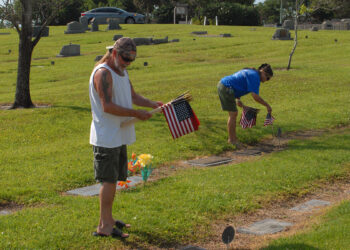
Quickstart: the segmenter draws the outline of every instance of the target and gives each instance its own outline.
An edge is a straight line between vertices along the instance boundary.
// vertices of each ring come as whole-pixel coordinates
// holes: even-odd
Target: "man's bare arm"
[[[136,110],[127,108],[117,105],[112,102],[112,97],[113,89],[112,78],[111,74],[107,69],[101,68],[95,73],[94,80],[94,85],[97,92],[100,98],[101,104],[104,112],[118,116],[127,116],[136,117],[142,120],[148,119],[152,116],[148,111],[144,110]]]
[[[162,105],[164,104],[162,102],[158,102],[152,101],[146,98],[141,95],[137,94],[134,90],[133,86],[132,85],[130,80],[131,91],[132,95],[132,100],[135,105],[141,106],[145,107],[156,108]]]

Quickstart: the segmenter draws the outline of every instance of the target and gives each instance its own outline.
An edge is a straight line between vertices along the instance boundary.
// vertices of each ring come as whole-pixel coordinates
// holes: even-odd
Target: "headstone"
[[[148,66],[148,62],[144,62],[144,66]]]
[[[328,21],[324,21],[322,24],[322,29],[325,30],[332,30],[333,29],[333,25],[332,22]]]
[[[0,35],[10,35],[12,33],[6,32],[1,32]]]
[[[319,30],[317,26],[313,26],[311,29],[311,31],[318,31]]]
[[[51,61],[51,65],[54,65],[55,63],[55,61]]]
[[[94,32],[99,31],[99,24],[97,20],[97,19],[94,18],[91,23],[91,31]]]
[[[291,208],[291,210],[302,212],[306,211],[310,211],[314,208],[322,206],[329,206],[331,203],[327,201],[319,200],[311,200],[295,207]]]
[[[294,22],[291,20],[285,20],[283,23],[282,28],[290,30],[294,30]]]
[[[279,28],[278,30],[277,28],[272,38],[274,40],[292,40],[291,35],[288,29]]]
[[[179,42],[181,40],[177,39],[174,39],[169,42]]]
[[[199,35],[203,35],[208,34],[207,31],[194,31],[190,34]]]
[[[72,34],[81,33],[85,33],[85,31],[86,31],[81,23],[74,21],[67,24],[67,30],[63,32],[66,34]]]
[[[108,25],[107,30],[120,30],[121,28],[119,24],[119,19],[115,18],[109,18],[108,21]]]
[[[204,167],[208,166],[212,166],[221,165],[232,161],[233,160],[232,158],[217,156],[213,156],[209,157],[200,159],[192,160],[187,161],[187,163],[192,165],[199,166],[204,166]]]
[[[152,39],[152,43],[155,44],[168,43],[168,37],[163,38],[165,39]]]
[[[85,16],[81,16],[79,19],[79,21],[82,25],[82,27],[84,30],[88,30],[89,29],[88,26],[88,18]]]
[[[99,194],[100,189],[101,185],[100,184],[96,184],[94,185],[93,185],[68,191],[67,190],[67,194],[85,196],[95,196]],[[128,183],[129,188],[130,187],[132,187],[142,182],[143,181],[141,176],[132,176],[127,178],[132,182]],[[116,191],[117,190],[125,189],[123,188],[125,187],[121,187],[117,185]]]
[[[39,32],[41,28],[41,26],[34,26],[33,29],[32,33],[32,37],[37,37]],[[49,27],[47,26],[45,27],[44,28],[42,32],[41,37],[48,37],[49,35]]]
[[[103,57],[103,55],[99,55],[97,56],[96,56],[94,60],[95,62],[100,61]]]
[[[63,46],[61,50],[59,55],[56,56],[61,57],[80,56],[80,45],[74,44],[71,44]]]
[[[152,44],[152,38],[133,38],[134,43],[135,41],[136,46],[143,45],[148,45]]]
[[[223,33],[225,34],[220,34],[221,37],[231,37],[231,34],[227,33]]]
[[[266,220],[259,221],[253,224],[247,228],[239,228],[238,227],[237,232],[246,234],[263,235],[267,234],[271,234],[283,231],[286,227],[294,225],[292,223],[277,221],[279,220],[269,219],[264,219]]]
[[[119,34],[115,35],[114,35],[113,39],[114,41],[118,40],[118,39],[123,37],[123,35],[117,35]]]

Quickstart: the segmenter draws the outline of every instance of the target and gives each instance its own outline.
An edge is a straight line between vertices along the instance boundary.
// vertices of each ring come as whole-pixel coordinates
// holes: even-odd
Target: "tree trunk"
[[[32,39],[32,0],[20,0],[23,7],[22,21],[21,24],[22,24],[19,36],[19,51],[18,64],[17,79],[15,100],[11,108],[31,108],[35,106],[32,102],[30,94],[30,74],[31,60],[33,48]]]
[[[287,70],[289,70],[291,66],[292,57],[296,49],[298,41],[298,35],[297,37],[298,27],[299,10],[299,5],[298,0],[296,0],[296,11],[294,27],[295,32],[294,45],[289,57],[289,61],[288,63]]]

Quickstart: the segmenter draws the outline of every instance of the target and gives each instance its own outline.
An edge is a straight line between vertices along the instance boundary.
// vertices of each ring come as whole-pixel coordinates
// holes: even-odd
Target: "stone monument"
[[[290,30],[294,30],[294,22],[291,20],[285,20],[283,23],[282,28]]]
[[[83,16],[82,15],[79,19],[79,22],[82,24],[83,28],[83,29],[88,30],[89,29],[88,26],[88,21],[87,17]]]
[[[123,35],[117,35],[119,34],[115,35],[114,35],[113,39],[114,41],[118,40],[118,39],[123,37]]]
[[[61,50],[59,55],[56,56],[58,57],[62,57],[79,56],[80,54],[80,45],[76,44],[71,44],[63,46]]]
[[[280,28],[278,29],[276,29],[275,33],[272,38],[274,40],[292,40],[291,35],[288,29]]]
[[[108,21],[108,25],[107,30],[120,30],[121,28],[119,24],[119,19],[115,18],[109,18]]]
[[[66,34],[72,34],[81,33],[85,33],[86,30],[84,28],[82,24],[76,21],[74,21],[67,24],[67,30],[63,32]]]
[[[99,24],[98,20],[94,18],[91,22],[91,31],[94,32],[99,31],[99,25],[97,24]]]
[[[37,37],[38,34],[41,28],[41,26],[34,26],[33,29],[32,33],[32,37]],[[49,27],[47,26],[45,27],[44,28],[42,32],[41,37],[48,37],[49,35]]]

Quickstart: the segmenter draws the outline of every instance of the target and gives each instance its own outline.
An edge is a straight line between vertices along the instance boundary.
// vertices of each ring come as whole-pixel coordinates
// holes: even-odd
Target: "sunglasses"
[[[132,62],[136,59],[135,58],[131,58],[127,57],[122,54],[120,54],[120,56],[124,62]]]
[[[271,76],[267,73],[265,72],[266,79],[268,82],[271,78]]]

